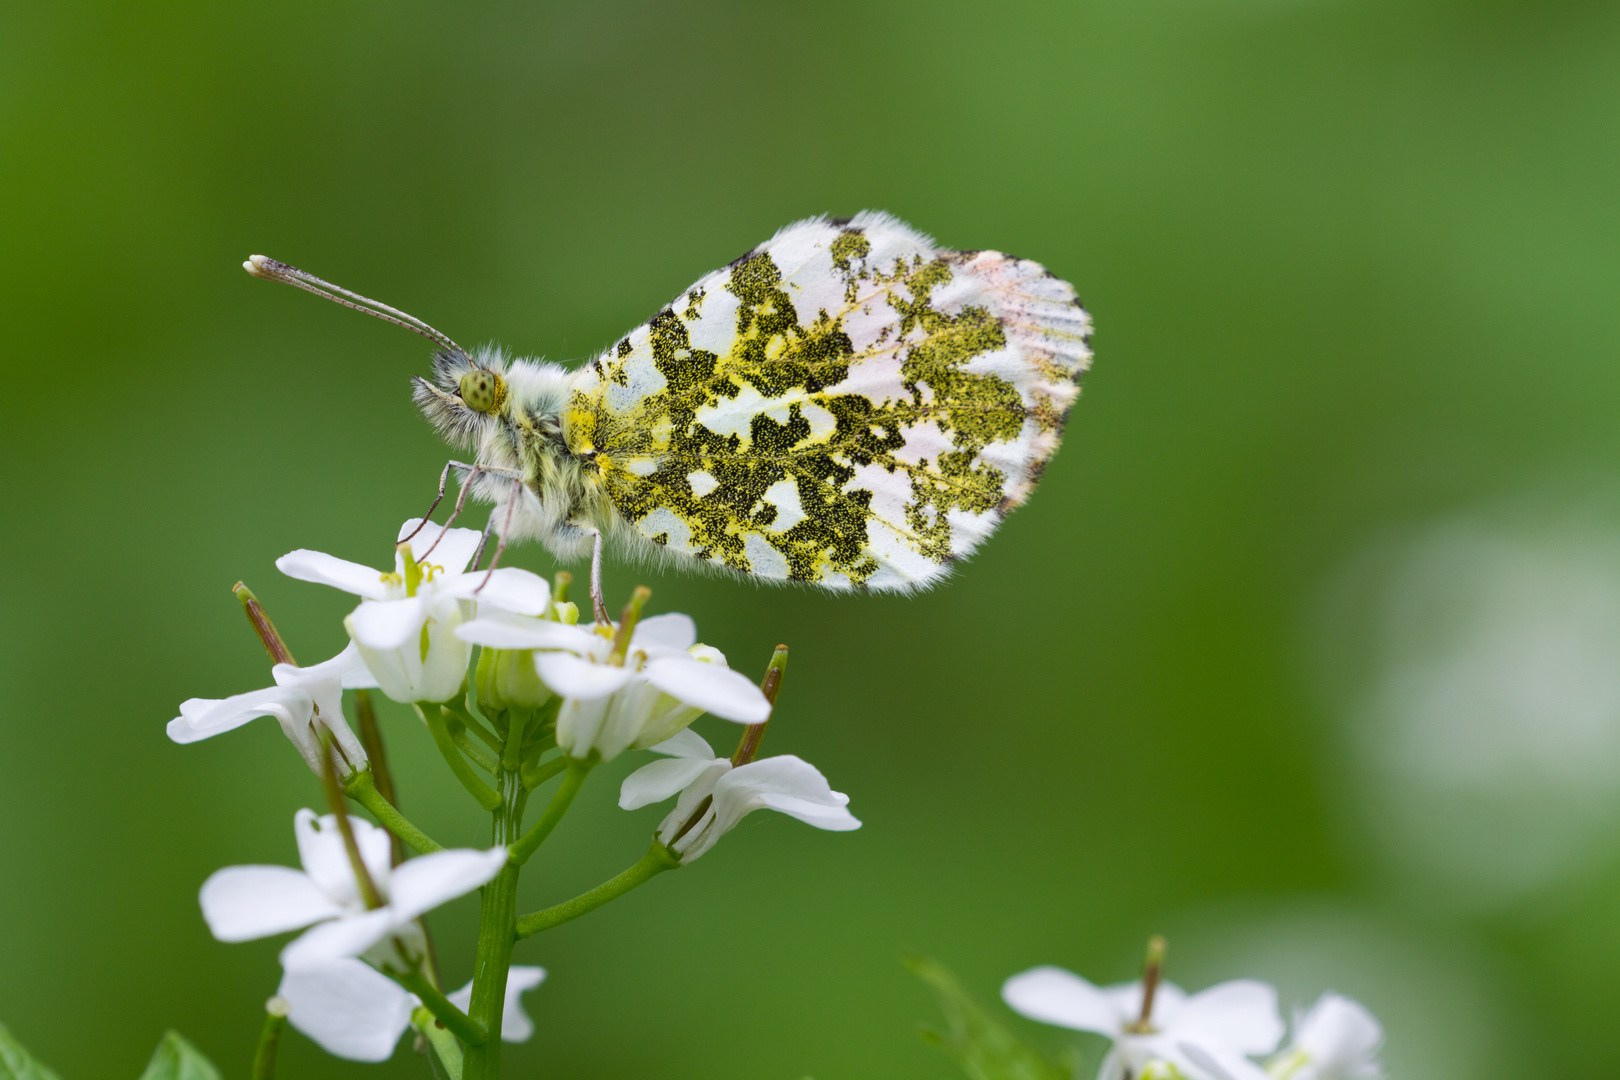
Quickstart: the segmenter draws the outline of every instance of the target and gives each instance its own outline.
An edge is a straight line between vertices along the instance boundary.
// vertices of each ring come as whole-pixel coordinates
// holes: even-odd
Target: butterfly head
[[[510,386],[506,376],[510,362],[498,348],[486,347],[472,351],[471,355],[458,349],[441,349],[434,353],[431,378],[414,378],[413,398],[427,419],[452,444],[468,447],[475,446],[500,422],[510,395]]]
[[[507,395],[507,385],[501,373],[490,368],[473,366],[458,381],[459,395],[466,406],[480,413],[491,414],[498,413]]]

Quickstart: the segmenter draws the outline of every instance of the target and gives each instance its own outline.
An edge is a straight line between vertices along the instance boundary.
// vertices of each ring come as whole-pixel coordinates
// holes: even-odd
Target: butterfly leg
[[[509,500],[504,524],[499,536],[496,550],[488,568],[484,580],[474,591],[475,595],[487,585],[503,554],[507,543],[506,537],[510,529],[514,509],[522,494],[521,480],[514,480],[514,490],[512,498]],[[472,565],[476,568],[489,532],[489,524],[487,524]],[[491,514],[491,524],[494,519]]]
[[[603,594],[602,579],[603,536],[600,530],[595,530],[590,577],[590,593],[593,606],[594,617],[598,625],[607,625],[611,623],[611,617],[606,606]]]
[[[496,468],[477,463],[470,465],[452,460],[446,465],[445,475],[453,468],[465,470],[467,475],[462,479],[457,500],[438,537],[418,559],[418,561],[425,559],[443,538],[463,510],[474,480],[479,473],[510,478],[516,480],[521,476],[515,471]],[[442,475],[440,499],[442,499],[444,480]],[[436,507],[439,500],[435,500]]]
[[[422,516],[416,529],[399,541],[403,543],[408,542],[415,537],[430,520],[432,514],[444,498],[448,479],[451,469],[460,463],[452,461],[447,463],[440,477],[437,494],[428,511]]]

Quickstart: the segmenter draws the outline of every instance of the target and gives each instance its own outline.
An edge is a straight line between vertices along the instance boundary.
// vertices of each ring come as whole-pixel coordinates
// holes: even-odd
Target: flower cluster
[[[288,1022],[334,1055],[360,1061],[385,1061],[411,1027],[440,1077],[496,1080],[501,1043],[523,1041],[535,1031],[520,998],[545,980],[544,969],[511,963],[518,942],[587,913],[662,873],[692,864],[754,810],[769,809],[829,832],[851,831],[862,825],[819,770],[795,755],[758,756],[786,670],[787,650],[778,646],[760,684],[733,670],[722,652],[700,642],[694,621],[680,613],[641,617],[650,593],[638,588],[616,622],[594,594],[595,622],[581,624],[564,574],[553,584],[523,569],[477,569],[482,535],[412,519],[399,531],[392,570],[377,570],[315,551],[297,550],[276,561],[283,573],[360,597],[343,623],[351,642],[336,657],[300,668],[253,594],[239,584],[237,594],[272,659],[272,686],[223,699],[188,699],[167,729],[175,743],[195,743],[265,716],[273,716],[324,788],[330,813],[298,810],[293,828],[301,866],[233,866],[209,876],[198,896],[204,919],[217,940],[238,942],[303,931],[280,950],[282,978],[267,1010],[266,1033]],[[1330,993],[1296,1017],[1288,1044],[1274,988],[1240,979],[1190,995],[1159,977],[1164,943],[1155,938],[1142,981],[1101,988],[1065,970],[1042,966],[1010,978],[1002,989],[1006,1003],[1027,1017],[1110,1038],[1097,1080],[1377,1080],[1382,1030],[1356,1001]],[[595,767],[637,750],[657,755],[623,779],[617,801],[626,812],[673,800],[640,861],[592,890],[524,916],[515,911],[520,870],[561,821]],[[401,815],[369,696],[371,689],[412,708],[457,780],[491,817],[490,847],[446,849]],[[472,982],[446,994],[425,916],[453,898],[480,893],[478,957]],[[738,747],[724,756],[691,727],[704,714],[738,725]],[[528,820],[528,797],[555,782],[545,809]],[[358,735],[344,714],[344,692],[353,691]],[[378,824],[353,814],[350,801],[368,811]]]
[[[204,918],[216,938],[232,943],[303,929],[279,954],[284,971],[273,1011],[338,1057],[383,1061],[412,1025],[451,1075],[493,1076],[498,1042],[525,1040],[534,1030],[518,999],[544,979],[543,969],[509,963],[515,941],[581,915],[664,871],[691,864],[748,813],[766,807],[826,830],[848,831],[861,825],[818,770],[791,754],[754,760],[787,662],[779,647],[762,686],[730,668],[722,652],[699,642],[693,620],[677,613],[641,618],[648,591],[638,589],[622,619],[581,625],[563,574],[556,586],[523,569],[477,569],[482,535],[417,519],[400,528],[392,570],[378,570],[316,551],[296,550],[276,562],[287,576],[340,589],[360,598],[343,623],[351,641],[337,656],[313,667],[299,667],[253,595],[240,585],[237,593],[273,660],[272,687],[221,699],[188,699],[167,729],[175,743],[195,743],[265,716],[273,717],[326,788],[331,814],[300,810],[293,825],[302,868],[236,865],[212,874],[199,893]],[[657,826],[648,855],[620,876],[571,901],[513,920],[518,871],[566,812],[592,768],[636,749],[664,755],[625,780],[619,802],[627,811],[674,797],[675,809]],[[371,688],[416,710],[458,781],[492,815],[494,842],[488,849],[444,849],[400,815],[367,696]],[[483,895],[479,952],[506,959],[480,964],[474,981],[455,993],[443,993],[424,915],[445,902],[477,890]],[[689,726],[705,713],[742,726],[738,753],[722,759]],[[524,822],[528,795],[561,776],[549,805],[531,825]],[[356,691],[359,737],[343,714],[344,690]],[[372,813],[379,825],[350,814],[351,799]]]
[[[1351,999],[1331,992],[1323,995],[1312,1008],[1295,1013],[1291,1041],[1279,1051],[1285,1032],[1274,987],[1254,980],[1231,980],[1190,995],[1158,977],[1163,942],[1156,939],[1143,980],[1102,988],[1066,970],[1050,966],[1037,967],[1009,978],[1002,988],[1002,997],[1012,1009],[1033,1020],[1106,1036],[1112,1044],[1098,1071],[1098,1080],[1377,1080],[1385,1074],[1377,1057],[1384,1036],[1380,1024],[1363,1006]]]

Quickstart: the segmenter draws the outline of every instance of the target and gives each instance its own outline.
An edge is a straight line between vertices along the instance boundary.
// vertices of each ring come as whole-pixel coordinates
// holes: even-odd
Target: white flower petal
[[[340,663],[340,685],[346,689],[377,688],[378,682],[366,666],[355,643],[351,641],[347,648],[329,663]]]
[[[782,755],[750,763],[731,770],[717,781],[713,792],[716,834],[723,834],[754,809],[767,808],[779,811],[818,828],[834,831],[852,831],[862,824],[847,811],[848,796],[831,790],[823,775],[813,766],[792,755]]]
[[[351,641],[345,649],[336,656],[319,664],[304,668],[278,663],[271,669],[278,686],[300,688],[313,699],[315,713],[336,738],[344,759],[357,768],[366,764],[367,757],[362,746],[349,727],[342,709],[342,694],[345,686],[376,686],[375,681],[364,666],[357,646]]]
[[[313,709],[313,700],[302,688],[277,686],[248,692],[223,699],[189,699],[181,705],[181,716],[170,722],[167,729],[168,736],[177,743],[195,742],[234,729],[262,716],[274,716],[285,725],[307,724]]]
[[[695,624],[689,616],[679,613],[666,613],[645,618],[636,624],[631,641],[631,649],[665,649],[684,652],[697,642],[697,634]]]
[[[295,814],[295,835],[304,872],[334,902],[352,908],[359,908],[361,896],[351,863],[334,815],[318,816],[306,807]],[[350,824],[362,859],[378,889],[388,889],[391,860],[391,842],[386,831],[362,819],[350,816]]]
[[[608,645],[604,640],[580,628],[546,620],[514,617],[497,612],[483,615],[456,628],[456,635],[464,641],[486,647],[517,650],[560,649],[589,655],[597,650],[598,644]]]
[[[299,580],[327,585],[372,600],[385,600],[391,595],[391,587],[378,570],[323,553],[300,548],[276,560],[277,569],[286,575]]]
[[[540,985],[546,977],[546,969],[534,966],[514,965],[509,970],[504,1000],[501,1038],[503,1042],[520,1043],[527,1041],[534,1033],[533,1022],[521,1006],[521,994]],[[470,1008],[473,984],[470,982],[455,992],[447,995],[447,999],[465,1012]]]
[[[499,846],[483,851],[472,849],[454,849],[435,852],[409,860],[394,870],[390,885],[390,906],[404,921],[424,913],[452,899],[473,891],[494,878],[507,863],[507,849]]]
[[[291,868],[276,866],[239,866],[222,869],[210,876],[200,890],[199,899],[205,921],[216,939],[226,942],[248,941],[307,926],[311,923],[341,915],[343,910],[323,893],[307,875]]]
[[[361,681],[370,677],[352,640],[336,655],[323,662],[306,667],[278,664],[272,668],[278,685],[306,687],[321,706],[325,704],[317,690],[324,691],[329,688],[357,688],[362,685],[375,685],[374,682],[367,684]]]
[[[1082,977],[1054,966],[1040,966],[1010,977],[1003,985],[1002,998],[1009,1007],[1028,1018],[1077,1030],[1098,1033],[1117,1039],[1123,1034],[1124,1019],[1114,1001],[1102,990]]]
[[[1171,1021],[1176,1039],[1200,1042],[1217,1042],[1243,1054],[1255,1055],[1271,1053],[1282,1039],[1285,1028],[1278,1007],[1277,992],[1272,986],[1255,980],[1231,980],[1189,996]]]
[[[855,831],[863,824],[841,803],[833,804],[816,799],[807,799],[796,796],[767,791],[755,796],[761,807],[783,813],[809,825],[828,831]]]
[[[673,810],[661,821],[656,834],[662,842],[673,847],[679,853],[682,864],[686,864],[699,857],[712,847],[723,831],[714,827],[716,816],[711,797],[718,781],[732,770],[731,760],[722,758],[710,762],[702,774],[682,791]],[[697,820],[693,826],[677,839],[677,835],[695,815],[705,799],[711,799],[711,805]]]
[[[607,715],[611,696],[590,701],[582,701],[576,698],[565,698],[560,707],[556,723],[556,738],[559,749],[576,758],[584,758],[597,746]]]
[[[534,1024],[522,1007],[522,994],[541,985],[547,975],[545,969],[537,966],[515,965],[509,971],[504,1010],[502,1039],[507,1042],[520,1043],[528,1040],[534,1034]]]
[[[443,585],[440,591],[445,594],[486,604],[494,608],[525,616],[538,616],[544,613],[550,602],[550,589],[545,579],[527,570],[503,567],[490,571],[475,571],[452,578]]]
[[[412,518],[402,525],[396,542],[403,542],[405,537],[415,533],[410,542],[410,548],[414,561],[439,566],[452,573],[459,573],[465,569],[476,552],[482,539],[481,530],[454,528],[447,530],[432,521],[422,525],[422,518]],[[403,572],[403,565],[398,565],[398,571]]]
[[[660,657],[649,661],[644,670],[645,677],[657,688],[681,701],[724,719],[745,723],[759,723],[770,717],[771,706],[761,690],[749,678],[729,669],[682,655]]]
[[[364,602],[346,619],[346,624],[354,639],[364,648],[381,652],[397,649],[418,638],[428,616],[424,597],[420,596],[399,600]]]
[[[1181,1041],[1176,1048],[1190,1062],[1217,1080],[1273,1080],[1267,1071],[1225,1045],[1207,1041],[1203,1042]]]
[[[591,663],[569,653],[557,652],[540,652],[535,655],[536,669],[541,679],[549,689],[561,696],[582,701],[592,701],[607,697],[627,684],[635,674],[626,668]]]
[[[360,955],[387,937],[401,922],[390,908],[384,907],[357,914],[351,914],[317,925],[286,946],[279,955],[283,966],[291,969]]]
[[[1324,1080],[1360,1080],[1384,1075],[1375,1057],[1383,1042],[1383,1029],[1374,1016],[1357,1001],[1329,991],[1323,995],[1305,1016],[1296,1021],[1294,1038],[1291,1047],[1304,1053]]]
[[[708,769],[714,758],[701,759],[684,757],[653,762],[628,775],[622,783],[619,805],[623,810],[631,810],[662,801],[682,791]]]
[[[700,759],[706,762],[714,759],[716,755],[710,745],[697,733],[688,728],[680,731],[670,738],[651,747],[652,752],[674,757]]]
[[[353,1061],[380,1062],[388,1060],[409,1024],[416,998],[393,981],[359,960],[346,959],[287,970],[277,992],[289,1005],[288,1022],[331,1054]]]

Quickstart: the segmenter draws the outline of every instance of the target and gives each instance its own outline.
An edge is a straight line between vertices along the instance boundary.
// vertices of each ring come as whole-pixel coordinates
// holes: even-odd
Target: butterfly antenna
[[[243,265],[247,272],[258,278],[285,283],[342,305],[404,328],[465,357],[467,353],[454,341],[425,322],[397,309],[335,285],[295,267],[261,255],[252,255]]]

